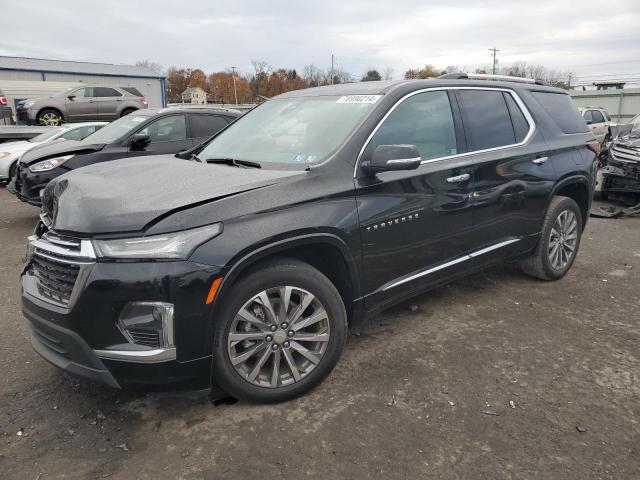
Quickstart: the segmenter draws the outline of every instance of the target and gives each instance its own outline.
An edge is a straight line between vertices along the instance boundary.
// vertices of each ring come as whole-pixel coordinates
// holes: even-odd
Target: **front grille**
[[[128,328],[127,332],[135,344],[142,345],[150,347],[159,348],[160,346],[160,341],[159,332],[152,330],[144,329]]]
[[[60,235],[47,229],[45,225],[41,223],[35,232],[44,232],[39,237],[35,235],[29,238],[29,245],[31,252],[28,266],[35,278],[35,285],[39,297],[46,301],[64,307],[70,307],[73,299],[73,293],[79,278],[84,270],[96,260],[90,241]]]
[[[624,147],[620,145],[614,145],[612,151],[613,157],[620,161],[635,162],[640,162],[640,151],[638,150],[627,147]]]

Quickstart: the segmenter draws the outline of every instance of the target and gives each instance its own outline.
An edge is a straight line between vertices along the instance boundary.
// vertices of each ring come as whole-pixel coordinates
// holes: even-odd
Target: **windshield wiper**
[[[203,162],[214,164],[226,164],[237,167],[242,168],[261,168],[261,164],[254,162],[246,160],[242,160],[231,158],[207,158]]]

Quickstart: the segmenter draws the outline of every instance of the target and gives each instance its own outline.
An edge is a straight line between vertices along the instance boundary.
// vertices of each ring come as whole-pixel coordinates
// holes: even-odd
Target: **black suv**
[[[51,180],[71,170],[97,163],[130,157],[164,154],[173,154],[190,149],[206,140],[240,116],[240,112],[234,110],[215,108],[177,108],[147,109],[137,111],[111,123],[80,141],[55,142],[37,149],[26,152],[20,159],[14,179],[6,189],[18,196],[21,200],[39,207],[44,189]],[[120,168],[126,166],[120,162]]]
[[[93,165],[53,180],[44,192],[42,220],[31,238],[22,281],[23,311],[31,324],[34,349],[56,366],[115,387],[201,387],[215,384],[234,396],[255,401],[280,401],[299,395],[320,383],[334,367],[344,346],[348,327],[367,314],[466,274],[505,260],[520,259],[526,272],[542,280],[560,280],[573,264],[587,218],[594,184],[597,143],[565,91],[531,83],[479,81],[464,78],[344,84],[285,93],[262,104],[216,135],[209,143],[186,154],[192,161],[162,158]]]

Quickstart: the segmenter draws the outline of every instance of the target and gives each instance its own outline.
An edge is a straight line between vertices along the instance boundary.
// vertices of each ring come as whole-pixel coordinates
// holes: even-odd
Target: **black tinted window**
[[[546,92],[531,92],[533,96],[541,105],[554,121],[561,130],[566,134],[588,132],[586,123],[573,103],[570,97],[566,94]]]
[[[121,87],[123,90],[132,95],[141,97],[143,96],[137,88],[133,87]]]
[[[514,130],[516,143],[522,142],[528,133],[530,127],[522,111],[511,94],[505,92],[504,95],[505,100],[506,100]]]
[[[465,129],[470,141],[471,150],[480,150],[509,145],[516,143],[513,129],[507,105],[501,91],[471,90],[459,90],[457,94],[463,111],[463,117],[465,124]]]
[[[93,96],[96,97],[118,97],[122,95],[116,90],[112,88],[104,87],[93,87]]]
[[[601,112],[597,110],[593,110],[592,113],[592,119],[593,123],[602,123],[604,122],[604,118]]]
[[[423,160],[448,156],[457,153],[457,148],[454,123],[448,96],[444,90],[413,95],[401,103],[387,118],[370,141],[364,158],[368,158],[378,145],[397,145],[404,144],[415,145],[418,149]]]
[[[228,124],[224,117],[213,115],[194,114],[190,116],[191,124],[191,137],[194,138],[209,137],[220,130]]]

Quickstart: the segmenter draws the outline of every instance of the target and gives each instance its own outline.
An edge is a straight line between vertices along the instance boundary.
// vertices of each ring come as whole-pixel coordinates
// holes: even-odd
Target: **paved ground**
[[[0,358],[0,477],[12,479],[86,478],[149,479],[357,478],[512,479],[640,479],[640,218],[590,221],[577,262],[568,277],[557,283],[534,282],[511,267],[496,268],[414,299],[419,310],[412,312],[405,304],[383,314],[350,335],[348,347],[336,370],[320,388],[303,398],[277,406],[233,405],[212,406],[202,394],[151,394],[118,392],[67,376],[40,359],[30,348],[28,330],[19,310],[18,277],[27,234],[36,222],[37,210],[15,200],[0,189]]]

